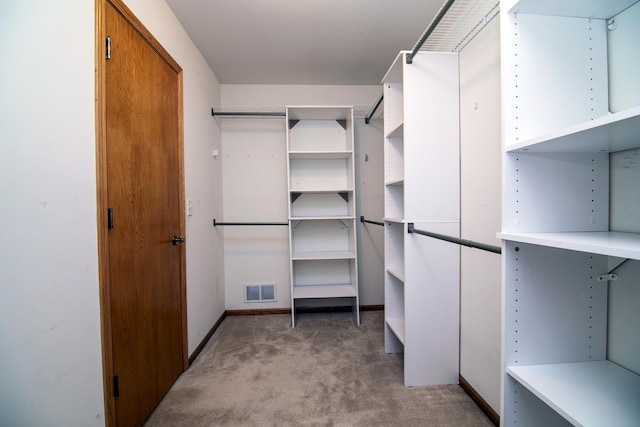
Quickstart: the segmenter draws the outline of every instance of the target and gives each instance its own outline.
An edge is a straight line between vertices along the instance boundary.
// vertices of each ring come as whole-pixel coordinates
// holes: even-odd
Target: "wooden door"
[[[181,70],[164,56],[115,6],[107,2],[105,12],[105,30],[110,42],[110,51],[105,62],[106,130],[106,182],[108,213],[108,281],[110,305],[111,346],[114,383],[115,420],[118,426],[139,426],[144,422],[182,371],[185,364],[183,321],[182,260],[184,247],[179,241],[183,228],[182,204]]]

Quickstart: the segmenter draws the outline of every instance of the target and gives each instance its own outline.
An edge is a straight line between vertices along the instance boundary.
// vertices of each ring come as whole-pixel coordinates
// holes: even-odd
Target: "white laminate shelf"
[[[403,283],[405,282],[405,278],[404,269],[402,266],[389,265],[387,268],[387,272],[397,279]]]
[[[553,0],[519,0],[509,12],[516,13],[525,13],[573,17],[608,19],[612,17],[634,4],[637,0],[609,0],[605,1],[597,0],[583,0],[570,2]]]
[[[404,123],[400,123],[385,136],[388,138],[401,138],[403,137],[404,129]]]
[[[570,422],[578,426],[597,426],[636,427],[640,425],[640,376],[609,361],[588,362],[507,367],[507,373]]]
[[[405,60],[405,56],[408,51],[401,51],[397,56],[385,75],[382,80],[383,83],[403,83],[404,76],[403,69],[403,65]]]
[[[343,120],[351,118],[351,112],[352,106],[334,105],[336,106],[304,106],[288,107],[289,119],[302,120]]]
[[[405,222],[404,219],[405,218],[395,217],[386,217],[382,219],[384,221],[392,223],[396,223],[401,224]]]
[[[315,187],[305,186],[307,187],[293,188],[289,189],[289,193],[348,193],[353,192],[353,188],[335,188],[319,187]]]
[[[344,285],[316,285],[294,286],[293,289],[293,298],[296,299],[319,298],[333,298],[356,297],[355,287],[350,284],[346,284]]]
[[[397,179],[390,180],[384,183],[387,186],[403,186],[404,184],[404,178],[399,178]]]
[[[329,220],[334,220],[347,221],[356,219],[354,216],[342,216],[329,215],[325,216],[294,216],[290,217],[290,221],[308,221]]]
[[[612,114],[527,140],[506,145],[507,152],[615,152],[635,148],[640,146],[638,138],[640,131],[640,106],[617,113]]]
[[[353,188],[326,188],[306,187],[308,188],[290,189],[289,192],[292,193],[336,193],[353,192]]]
[[[350,251],[324,251],[322,252],[298,252],[292,254],[292,260],[296,261],[305,260],[330,260],[351,259],[355,259],[355,253]]]
[[[399,341],[404,345],[405,343],[405,322],[403,318],[386,318],[386,323],[391,330]]]
[[[353,188],[348,188],[336,189],[334,188],[328,189],[309,188],[307,189],[288,190],[291,192],[289,193],[301,193],[324,194],[331,194],[349,192],[354,192]]]
[[[504,240],[533,244],[544,246],[597,254],[631,259],[640,260],[640,233],[604,232],[573,232],[551,233],[515,233],[503,232],[498,234],[498,237]]]
[[[353,151],[289,151],[289,157],[292,159],[317,159],[321,160],[328,159],[348,159],[353,155]]]

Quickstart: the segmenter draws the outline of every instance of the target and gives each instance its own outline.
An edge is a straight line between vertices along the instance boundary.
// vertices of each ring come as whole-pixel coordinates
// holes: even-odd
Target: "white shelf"
[[[400,281],[404,283],[405,279],[404,268],[401,266],[389,265],[387,268],[387,272]]]
[[[392,129],[386,136],[386,138],[401,138],[403,137],[404,129],[404,123],[399,123],[396,128]]]
[[[608,0],[604,1],[598,0],[563,1],[553,0],[520,0],[508,11],[512,13],[522,13],[539,14],[559,16],[567,16],[587,18],[592,18],[607,19],[613,16],[634,4],[638,0]]]
[[[289,218],[292,221],[309,221],[330,220],[354,220],[356,217],[352,216],[328,215],[326,216],[297,216]]]
[[[640,146],[638,135],[640,135],[640,106],[631,109],[582,123],[541,136],[507,146],[507,152],[613,152],[625,150]]]
[[[351,193],[355,190],[352,188],[342,188],[338,189],[330,188],[332,189],[312,188],[307,188],[309,189],[289,190],[290,193],[302,193],[323,194],[327,194],[342,193],[346,192]]]
[[[640,376],[608,361],[591,362],[507,367],[507,373],[570,422],[579,426],[614,426],[619,427],[640,425]]]
[[[287,106],[289,120],[351,120],[353,106],[339,106]]]
[[[404,185],[404,178],[400,178],[392,180],[385,182],[386,187],[387,186],[400,186]]]
[[[393,223],[403,224],[405,222],[404,219],[405,218],[393,217],[386,217],[382,219],[384,220],[382,221]]]
[[[611,232],[577,232],[555,233],[515,233],[504,232],[498,233],[498,237],[505,240],[526,243],[590,253],[640,260],[640,234],[633,233]]]
[[[289,190],[290,193],[335,193],[352,192],[355,190],[352,188],[345,187],[337,188],[329,188],[325,187],[323,188],[315,187],[311,188],[310,186],[306,188],[292,189]]]
[[[389,327],[399,341],[404,345],[405,343],[405,320],[398,318],[387,318],[386,321],[387,326]]]
[[[288,156],[293,159],[329,160],[334,159],[349,159],[352,155],[352,151],[290,151]]]
[[[292,254],[292,260],[295,261],[306,260],[304,261],[313,260],[327,260],[350,259],[355,259],[356,256],[354,252],[350,251],[327,251],[323,252],[298,252]]]
[[[293,298],[296,299],[323,298],[333,298],[356,297],[357,293],[353,285],[349,284],[343,285],[317,285],[295,286],[293,288]]]

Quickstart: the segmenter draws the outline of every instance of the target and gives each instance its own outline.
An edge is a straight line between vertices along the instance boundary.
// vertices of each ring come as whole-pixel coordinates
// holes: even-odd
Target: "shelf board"
[[[356,216],[350,215],[344,216],[338,215],[333,216],[297,216],[288,218],[292,221],[308,221],[329,220],[354,220]]]
[[[399,123],[397,127],[391,130],[386,136],[386,138],[401,138],[403,137],[403,133],[404,123],[402,122],[403,123]]]
[[[356,297],[356,292],[354,286],[350,284],[343,285],[317,285],[293,286],[293,298],[296,299],[321,298],[333,298]]]
[[[344,193],[351,193],[354,191],[353,188],[339,188],[341,189],[333,188],[302,188],[300,189],[290,189],[289,192],[292,193],[310,193],[323,194]]]
[[[388,265],[386,269],[388,273],[403,283],[405,282],[405,277],[404,270],[403,266]]]
[[[405,56],[409,51],[404,50],[399,52],[395,59],[383,78],[381,83],[402,83],[404,75],[403,68],[405,60]]]
[[[497,234],[500,239],[551,247],[618,257],[640,260],[640,233],[604,232],[575,232],[553,233],[516,233],[502,232]]]
[[[404,178],[400,178],[398,179],[392,180],[385,182],[385,186],[403,186],[404,184]]]
[[[327,260],[350,259],[355,259],[356,257],[354,251],[325,251],[321,252],[300,252],[292,254],[292,261],[303,260],[307,261],[310,260]]]
[[[347,193],[353,193],[354,189],[353,188],[343,189],[328,189],[324,188],[326,189],[307,189],[293,190],[289,190],[290,193],[305,193],[324,194]]]
[[[506,146],[507,152],[614,152],[626,150],[638,147],[640,143],[637,136],[640,132],[640,106],[582,123],[541,136]]]
[[[321,160],[328,159],[347,159],[352,156],[353,152],[345,150],[346,151],[289,151],[289,155],[290,159],[317,159]]]
[[[351,117],[353,106],[344,106],[338,105],[336,106],[288,106],[287,108],[289,119],[304,120],[349,120]]]
[[[638,0],[609,0],[605,1],[597,0],[585,0],[570,2],[565,2],[554,0],[520,0],[508,11],[511,13],[524,13],[589,18],[607,19],[613,17],[633,4]]]
[[[401,224],[405,222],[404,219],[405,218],[395,217],[384,217],[383,220],[384,221],[393,223],[397,223]]]
[[[640,376],[608,361],[507,367],[507,373],[575,426],[640,426]]]
[[[405,343],[405,322],[403,318],[388,318],[385,320],[387,325],[398,339],[404,346]]]

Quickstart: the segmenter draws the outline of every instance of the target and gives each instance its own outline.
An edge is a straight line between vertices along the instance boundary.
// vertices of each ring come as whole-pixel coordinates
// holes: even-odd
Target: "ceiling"
[[[444,0],[166,0],[169,5],[222,84],[300,84],[323,85],[379,85],[382,78],[400,50],[411,50],[442,5]]]

